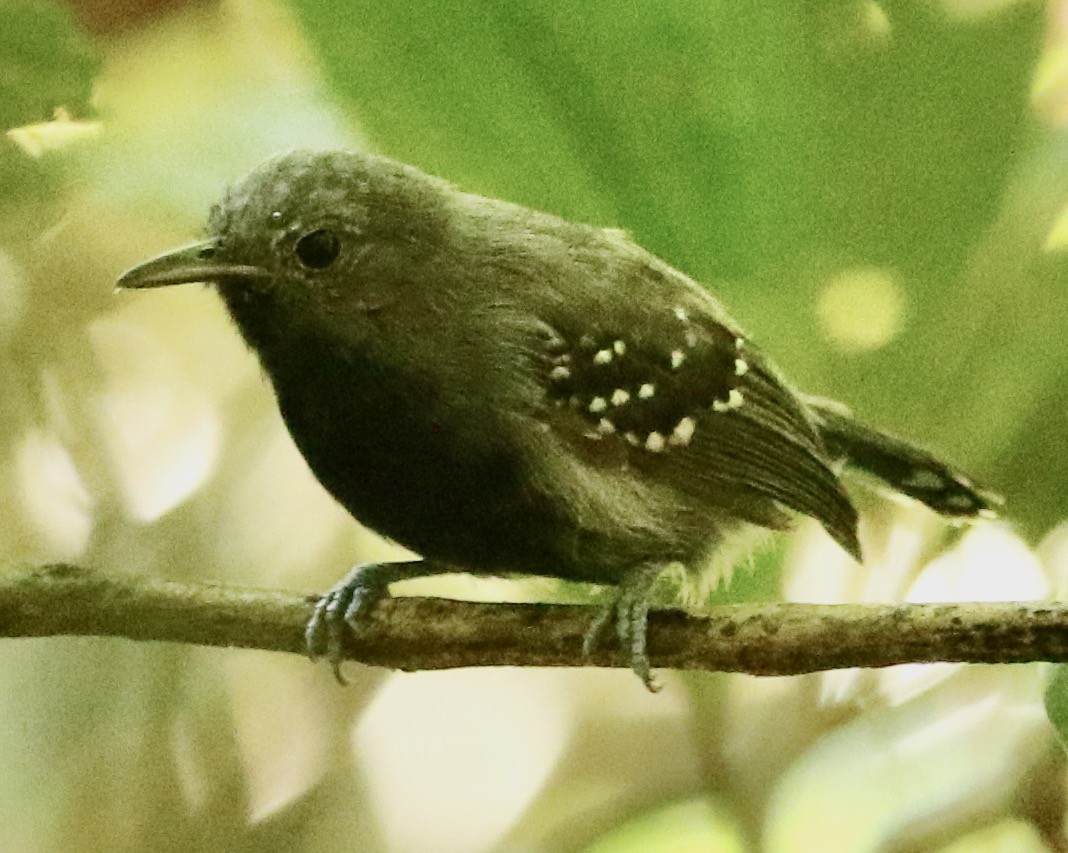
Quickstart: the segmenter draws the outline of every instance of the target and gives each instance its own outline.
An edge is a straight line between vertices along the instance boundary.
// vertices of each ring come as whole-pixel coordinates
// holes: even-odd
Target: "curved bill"
[[[269,276],[265,270],[255,266],[226,263],[214,260],[215,241],[207,240],[166,253],[132,268],[121,275],[116,284],[121,288],[150,288],[197,282],[215,282],[225,278],[261,279]]]

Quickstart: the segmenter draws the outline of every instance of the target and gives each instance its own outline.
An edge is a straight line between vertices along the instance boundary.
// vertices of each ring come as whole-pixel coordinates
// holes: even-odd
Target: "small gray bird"
[[[652,688],[645,634],[651,587],[664,567],[681,563],[693,577],[719,569],[739,538],[758,528],[782,529],[798,514],[813,517],[858,561],[857,513],[836,472],[845,462],[948,516],[967,517],[990,513],[997,499],[927,452],[856,422],[842,406],[796,394],[709,291],[633,243],[623,231],[578,224],[505,202],[462,192],[449,183],[382,156],[356,152],[293,152],[271,159],[238,184],[211,211],[206,241],[162,256],[124,273],[119,286],[142,289],[188,282],[213,282],[238,328],[271,379],[286,426],[317,479],[357,520],[423,556],[421,561],[360,565],[320,599],[306,630],[309,654],[329,658],[337,675],[346,633],[400,579],[451,572],[547,576],[613,586],[614,595],[594,619],[583,645],[587,654],[611,619],[635,673]]]

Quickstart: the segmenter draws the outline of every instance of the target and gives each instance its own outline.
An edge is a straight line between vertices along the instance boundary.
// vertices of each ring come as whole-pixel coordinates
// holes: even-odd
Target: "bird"
[[[305,633],[309,656],[328,659],[339,681],[343,643],[396,580],[456,572],[502,576],[542,576],[602,585],[608,593],[582,641],[588,657],[611,624],[630,667],[648,688],[657,689],[647,650],[647,623],[653,584],[666,568],[680,566],[694,584],[722,574],[738,546],[762,531],[786,529],[800,517],[815,518],[845,552],[861,561],[857,510],[841,479],[847,467],[866,473],[884,486],[955,520],[993,515],[1001,499],[930,452],[856,420],[844,405],[795,391],[710,290],[638,245],[625,231],[580,223],[463,189],[378,153],[333,149],[290,151],[270,158],[232,186],[210,211],[205,239],[142,263],[120,276],[119,287],[138,289],[197,282],[212,285],[273,387],[282,419],[315,478],[357,521],[420,555],[418,560],[359,564],[317,600]]]

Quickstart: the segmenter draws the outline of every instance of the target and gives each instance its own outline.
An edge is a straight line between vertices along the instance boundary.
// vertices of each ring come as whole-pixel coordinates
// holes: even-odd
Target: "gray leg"
[[[649,598],[655,582],[661,571],[660,566],[642,566],[629,571],[619,584],[611,597],[595,617],[585,635],[583,643],[583,653],[587,656],[591,653],[605,627],[615,615],[616,633],[622,648],[629,656],[631,668],[651,692],[657,692],[660,688],[651,671],[646,648],[648,614],[650,609]]]
[[[313,662],[324,656],[330,663],[336,679],[342,684],[346,683],[340,672],[343,644],[347,633],[357,629],[362,618],[366,616],[377,601],[387,596],[389,584],[402,580],[445,573],[455,570],[434,562],[420,561],[358,564],[341,580],[321,596],[305,629],[306,650]]]

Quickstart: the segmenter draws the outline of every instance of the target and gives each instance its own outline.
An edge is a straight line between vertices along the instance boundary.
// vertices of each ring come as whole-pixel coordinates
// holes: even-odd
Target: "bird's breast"
[[[290,357],[281,370],[268,370],[272,377],[282,416],[297,446],[320,483],[361,523],[423,555],[477,569],[526,571],[552,557],[545,549],[559,520],[548,503],[529,491],[522,460],[499,426],[475,420],[494,417],[492,411],[480,412],[442,398],[440,389],[427,379],[350,353],[343,360],[321,356],[296,370]]]

